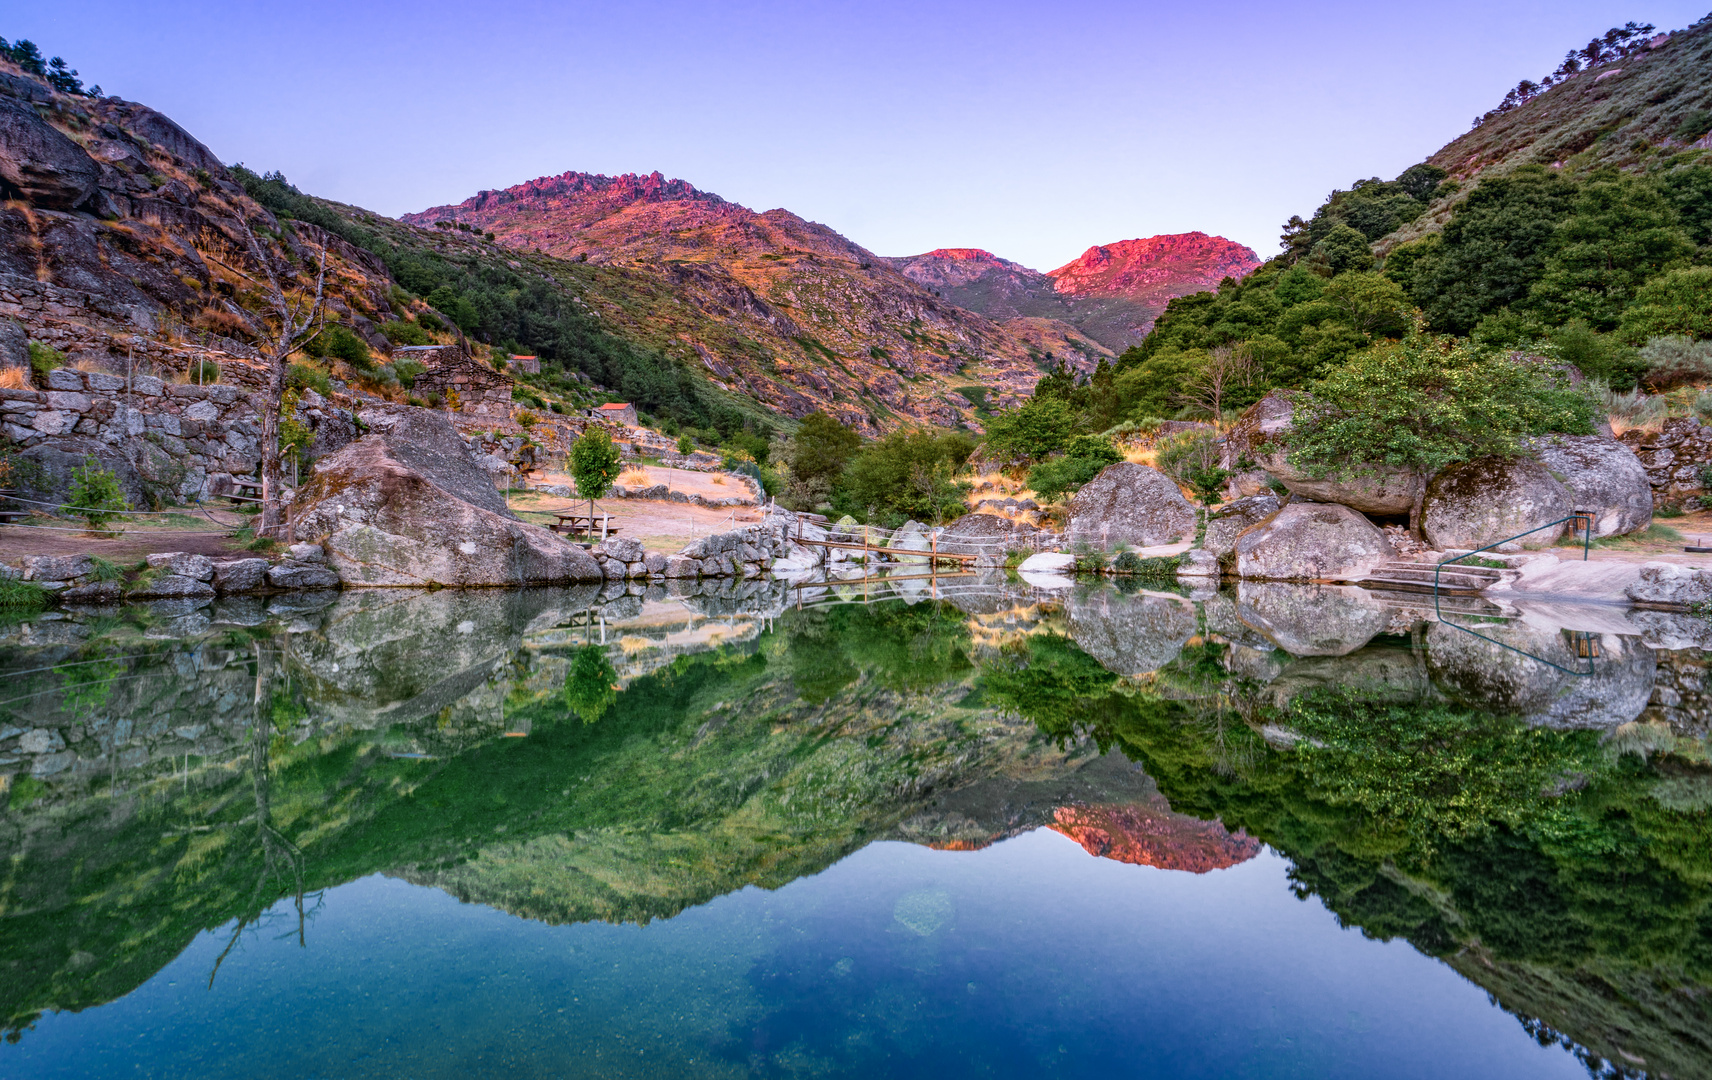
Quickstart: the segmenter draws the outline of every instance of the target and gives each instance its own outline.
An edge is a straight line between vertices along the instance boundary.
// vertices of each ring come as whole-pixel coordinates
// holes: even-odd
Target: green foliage
[[[685,434],[680,436],[677,441],[677,452],[686,456],[694,451],[694,441],[689,435]]]
[[[47,591],[40,583],[19,578],[0,578],[0,610],[13,611],[26,611],[38,609],[46,605],[49,595]]]
[[[313,389],[323,396],[331,395],[332,391],[330,376],[324,371],[316,367],[302,363],[291,363],[286,372],[285,380],[287,388],[300,389]]]
[[[586,724],[595,723],[618,698],[616,685],[617,673],[607,658],[604,647],[596,644],[588,644],[579,648],[572,656],[562,693],[563,704]]]
[[[1210,428],[1182,432],[1162,441],[1155,448],[1155,466],[1180,485],[1189,488],[1204,505],[1210,506],[1218,501],[1224,484],[1229,480],[1231,473],[1219,466],[1221,454],[1217,435]]]
[[[373,361],[368,345],[352,331],[343,326],[333,325],[324,330],[305,351],[312,355],[329,356],[342,360],[361,371],[373,370]]]
[[[27,347],[31,369],[38,378],[45,378],[48,372],[63,366],[65,362],[64,355],[50,346],[36,341],[29,341]]]
[[[394,374],[400,385],[407,389],[413,387],[414,380],[427,370],[426,365],[413,360],[403,359],[394,361],[391,365]]]
[[[1667,390],[1679,386],[1712,383],[1712,340],[1695,342],[1685,337],[1659,337],[1651,340],[1639,350],[1638,356],[1645,365],[1645,382],[1655,390]]]
[[[1674,270],[1651,279],[1636,291],[1633,303],[1622,313],[1620,334],[1630,342],[1637,345],[1657,336],[1680,336],[1699,341],[1712,341],[1712,267],[1701,266]]]
[[[68,502],[59,509],[62,513],[82,517],[92,531],[103,531],[106,524],[120,516],[116,511],[127,511],[129,507],[115,473],[101,465],[93,455],[88,455],[83,466],[71,470],[72,481],[67,496]]]
[[[1029,460],[1037,460],[1062,449],[1074,430],[1075,422],[1071,407],[1062,397],[1041,393],[1037,386],[1036,393],[1018,408],[996,416],[988,423],[986,442],[992,453],[1000,458],[1019,457]]]
[[[863,519],[871,512],[875,523],[900,522],[908,517],[934,522],[961,515],[966,509],[963,500],[969,485],[951,479],[973,451],[974,442],[967,434],[926,429],[902,429],[864,447],[849,463],[833,492],[832,504],[838,511]]]
[[[194,385],[209,385],[217,383],[221,374],[219,366],[215,361],[201,356],[192,360],[187,368],[187,380]]]
[[[1616,391],[1631,390],[1649,366],[1637,351],[1627,346],[1619,336],[1595,332],[1583,319],[1573,319],[1551,332],[1548,339],[1557,358],[1573,365],[1587,378],[1600,380]]]
[[[604,428],[591,424],[572,446],[567,457],[568,469],[574,481],[579,497],[592,500],[603,497],[622,471],[620,452]]]
[[[771,443],[767,437],[748,428],[732,430],[722,441],[722,449],[728,453],[735,453],[742,455],[742,459],[754,462],[758,466],[763,466],[768,462],[771,450]]]
[[[416,346],[424,346],[430,344],[430,339],[424,328],[419,324],[406,321],[396,320],[384,323],[380,327],[381,332],[395,345]]]
[[[1694,250],[1669,200],[1649,181],[1628,174],[1614,177],[1598,177],[1583,185],[1570,216],[1556,229],[1542,276],[1530,291],[1528,304],[1556,323],[1582,317],[1599,330],[1615,330],[1628,303],[1648,278],[1685,264]]]
[[[1028,484],[1038,497],[1046,502],[1057,502],[1064,494],[1072,493],[1091,480],[1107,467],[1125,459],[1108,438],[1081,435],[1070,439],[1062,455],[1036,464],[1028,473]]]
[[[1283,237],[1284,261],[1289,265],[1305,259],[1330,267],[1340,258],[1354,261],[1343,269],[1365,269],[1371,265],[1371,253],[1367,251],[1367,243],[1384,236],[1418,217],[1437,194],[1446,173],[1438,167],[1423,163],[1406,170],[1390,183],[1373,178],[1356,182],[1349,191],[1334,191],[1307,222],[1296,216],[1286,223]],[[1359,239],[1359,246],[1348,237],[1350,233]],[[1366,254],[1366,265],[1362,265],[1361,255]],[[1327,245],[1335,233],[1338,239]]]
[[[984,698],[1033,722],[1048,736],[1061,741],[1075,740],[1092,713],[1091,702],[1107,695],[1118,678],[1085,653],[1070,638],[1053,634],[1034,634],[1018,644],[1005,647],[995,661],[982,664],[981,675]]]
[[[1309,266],[1324,267],[1332,276],[1353,271],[1369,271],[1374,266],[1374,257],[1371,251],[1369,238],[1362,232],[1346,224],[1337,224],[1310,251],[1308,259]]]
[[[1407,469],[1429,474],[1456,460],[1516,454],[1520,437],[1548,433],[1591,434],[1597,405],[1589,391],[1572,386],[1564,373],[1541,364],[1486,357],[1466,345],[1422,333],[1368,351],[1311,387],[1311,397],[1300,402],[1288,441],[1290,462],[1317,473],[1344,476],[1381,467]]]

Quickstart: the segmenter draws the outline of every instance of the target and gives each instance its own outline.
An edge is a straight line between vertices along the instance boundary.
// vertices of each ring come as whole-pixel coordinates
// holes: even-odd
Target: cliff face
[[[1010,327],[949,301],[835,231],[779,208],[759,213],[658,173],[613,177],[567,172],[403,217],[425,227],[445,220],[493,233],[503,245],[612,270],[612,288],[592,288],[585,298],[613,328],[704,368],[718,382],[796,417],[820,408],[870,432],[913,422],[955,426],[974,413],[956,387],[983,386],[995,404],[1017,399],[1032,389],[1046,357],[1040,343],[1055,340],[1073,365],[1088,370],[1108,351],[1070,327]],[[634,302],[651,285],[671,294],[674,304]]]
[[[979,249],[947,248],[890,261],[901,273],[956,304],[996,318],[1046,317],[1069,324],[1116,351],[1139,343],[1172,298],[1216,287],[1226,276],[1241,278],[1261,265],[1253,250],[1224,238],[1195,232],[1130,240],[1092,247],[1071,263],[1044,274]]]

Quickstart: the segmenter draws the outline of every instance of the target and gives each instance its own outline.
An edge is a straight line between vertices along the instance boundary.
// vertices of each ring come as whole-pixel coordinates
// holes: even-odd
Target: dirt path
[[[596,500],[596,514],[608,514],[622,537],[638,539],[648,550],[675,553],[694,538],[761,521],[763,516],[757,507],[739,507],[715,510],[691,504],[651,500]],[[551,524],[555,520],[547,511],[562,510],[588,511],[588,501],[531,492],[512,496],[508,505],[525,520],[540,524]]]
[[[122,535],[110,537],[97,536],[77,531],[56,531],[12,525],[0,526],[0,562],[15,564],[25,555],[64,555],[87,554],[100,557],[121,565],[135,564],[149,554],[175,551],[214,556],[246,553],[241,545],[228,537],[228,532],[203,519],[197,524],[126,524]],[[71,522],[55,519],[49,523],[60,528],[76,529]]]

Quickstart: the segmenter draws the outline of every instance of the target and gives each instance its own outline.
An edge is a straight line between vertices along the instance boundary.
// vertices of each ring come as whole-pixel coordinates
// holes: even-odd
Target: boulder
[[[893,536],[886,546],[891,552],[927,552],[930,547],[930,539],[922,531],[901,531]],[[929,559],[919,555],[897,554],[891,556],[899,562],[907,564],[925,564]]]
[[[328,561],[346,585],[409,586],[415,585],[502,586],[601,580],[600,567],[582,547],[543,527],[519,521],[484,472],[471,459],[456,431],[443,414],[424,409],[401,408],[364,414],[372,432],[321,460],[293,503],[293,527],[298,536],[319,539]]]
[[[960,518],[941,534],[939,545],[942,550],[952,553],[994,556],[1002,560],[1015,528],[1009,520],[993,514],[971,513]]]
[[[23,579],[40,582],[70,581],[90,574],[94,568],[93,559],[87,555],[72,555],[68,556],[26,556],[22,559]]]
[[[271,567],[267,572],[268,583],[274,588],[297,590],[321,590],[338,588],[341,583],[340,575],[322,563],[313,563],[294,560],[286,560]]]
[[[647,573],[654,576],[664,575],[668,562],[668,556],[659,552],[647,552],[643,560]]]
[[[215,594],[214,587],[206,582],[185,576],[167,573],[144,585],[132,589],[127,596],[132,599],[197,599],[212,598]]]
[[[680,554],[667,556],[663,574],[669,579],[692,579],[697,577],[699,573],[699,564],[697,559]]]
[[[1217,578],[1221,576],[1221,570],[1218,559],[1210,552],[1203,549],[1195,549],[1184,553],[1175,575],[1179,578]]]
[[[71,210],[90,200],[97,190],[100,168],[78,144],[44,121],[31,106],[8,97],[0,97],[0,177],[34,206],[54,210]]]
[[[245,593],[258,591],[266,587],[269,562],[263,558],[242,558],[213,564],[213,583],[217,593],[223,594]]]
[[[1603,436],[1548,435],[1531,440],[1531,449],[1559,481],[1569,490],[1575,510],[1592,511],[1594,518],[1593,536],[1600,537],[1630,533],[1646,529],[1652,522],[1653,496],[1648,474],[1635,453],[1619,441]]]
[[[160,147],[176,157],[208,171],[217,178],[225,178],[227,173],[219,158],[203,144],[167,116],[145,106],[128,102],[124,108],[124,127],[131,133]]]
[[[1055,574],[1069,574],[1075,571],[1075,556],[1069,553],[1049,552],[1042,552],[1031,556],[1022,562],[1017,568],[1020,573]]]
[[[290,559],[302,562],[316,563],[325,562],[325,551],[319,544],[309,543],[296,543],[289,546],[288,551]]]
[[[1246,410],[1225,440],[1224,466],[1241,477],[1247,475],[1242,467],[1250,462],[1282,482],[1292,494],[1308,500],[1339,504],[1370,514],[1403,514],[1411,512],[1423,479],[1418,473],[1387,468],[1346,478],[1316,477],[1289,463],[1284,439],[1293,421],[1294,405],[1288,392],[1274,390]],[[1253,478],[1237,486],[1239,495],[1254,487]]]
[[[117,603],[121,598],[121,587],[118,581],[92,581],[85,584],[74,586],[65,590],[58,595],[64,603],[93,605]]]
[[[29,368],[28,337],[27,333],[19,323],[10,319],[0,318],[0,368]]]
[[[1638,578],[1626,588],[1626,595],[1636,603],[1674,607],[1685,607],[1712,601],[1712,571],[1666,563],[1649,563],[1641,568]]]
[[[169,574],[186,577],[199,581],[211,581],[214,576],[214,564],[207,556],[177,552],[149,554],[145,559],[151,568],[166,569]]]
[[[1073,543],[1085,543],[1107,548],[1123,543],[1136,547],[1148,547],[1177,543],[1193,537],[1196,529],[1196,510],[1171,479],[1152,467],[1122,461],[1108,467],[1077,492],[1068,505],[1069,525],[1066,536]]]
[[[1440,471],[1428,484],[1422,506],[1421,525],[1425,540],[1436,549],[1479,548],[1539,528],[1519,541],[1523,548],[1542,548],[1552,546],[1567,528],[1565,524],[1539,529],[1548,523],[1568,516],[1574,507],[1570,492],[1541,461],[1530,458],[1485,458],[1455,463]]]
[[[1203,542],[1203,549],[1219,561],[1233,553],[1237,536],[1250,527],[1278,512],[1282,504],[1276,494],[1267,493],[1244,497],[1230,503],[1211,515]]]
[[[1382,531],[1363,515],[1344,505],[1293,500],[1272,516],[1240,533],[1233,545],[1237,575],[1247,580],[1357,580],[1394,554]]]

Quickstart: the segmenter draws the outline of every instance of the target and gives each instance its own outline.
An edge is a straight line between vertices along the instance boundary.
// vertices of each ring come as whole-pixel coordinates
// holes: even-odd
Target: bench
[[[558,520],[548,528],[563,534],[594,536],[597,520],[600,526],[600,535],[602,539],[619,533],[619,527],[611,525],[609,515],[603,514],[597,516],[593,515],[561,511],[548,511]]]

